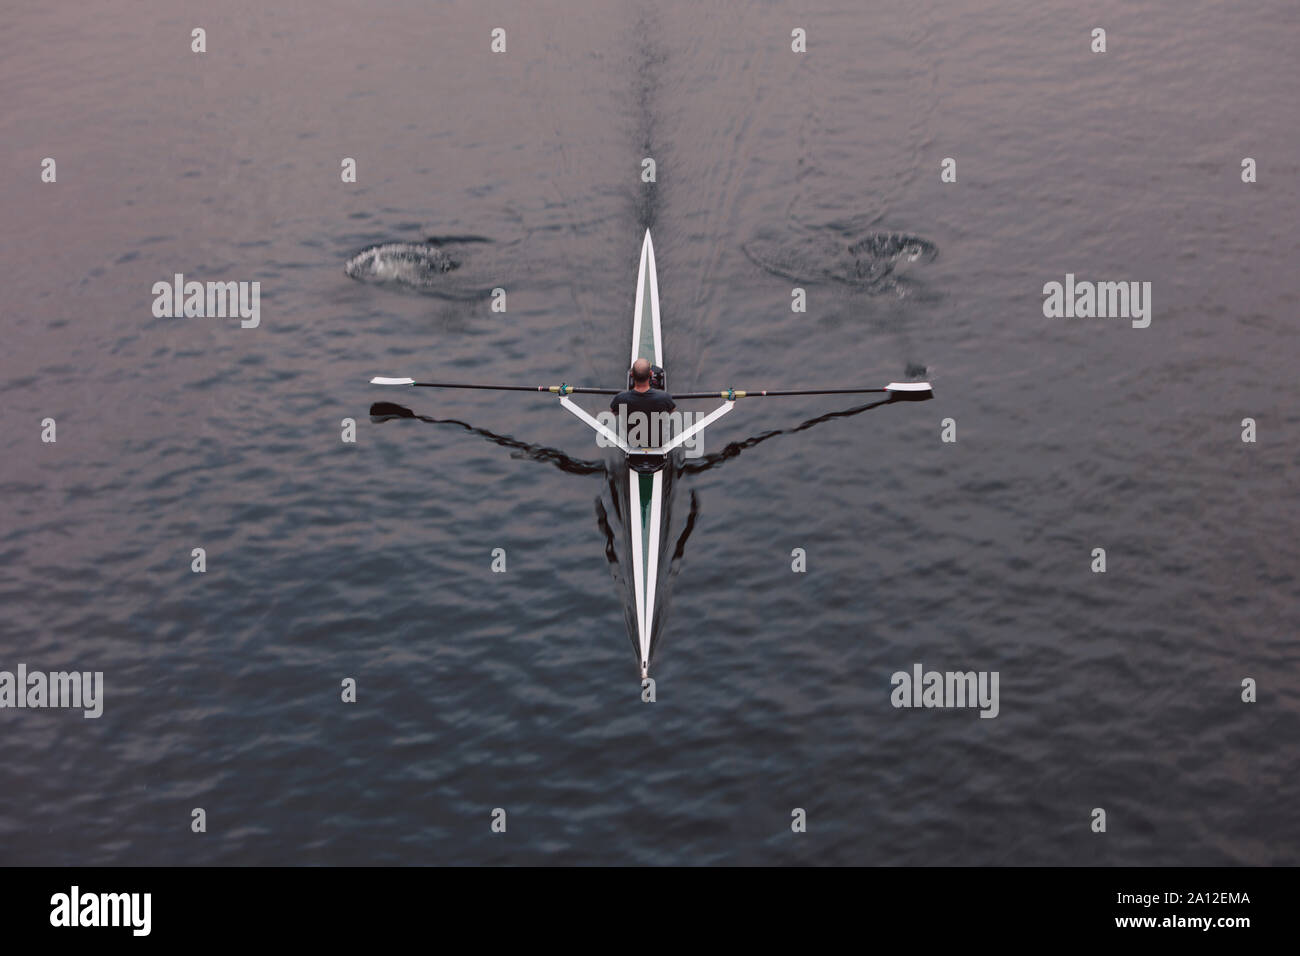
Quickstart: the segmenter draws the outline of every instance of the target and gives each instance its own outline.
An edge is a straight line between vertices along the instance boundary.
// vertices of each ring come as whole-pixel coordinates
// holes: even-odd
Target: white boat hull
[[[647,475],[628,468],[629,505],[635,605],[642,678],[648,677],[658,592],[664,489],[663,473],[659,470]],[[644,238],[639,265],[630,359],[629,364],[645,357],[654,365],[663,367],[663,351],[658,289],[653,246],[649,229]]]

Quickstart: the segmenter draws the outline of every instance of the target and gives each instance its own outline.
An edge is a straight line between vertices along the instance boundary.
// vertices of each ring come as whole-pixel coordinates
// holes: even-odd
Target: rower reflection
[[[433,425],[457,427],[512,451],[512,457],[549,464],[569,474],[604,476],[608,496],[595,497],[596,522],[605,543],[604,553],[617,588],[629,599],[623,601],[628,632],[639,658],[642,652],[636,609],[636,586],[625,570],[636,563],[621,556],[615,522],[624,530],[622,537],[629,538],[630,518],[625,506],[631,499],[629,481],[641,481],[645,476],[636,471],[620,467],[616,456],[606,460],[577,459],[558,449],[529,443],[454,419],[440,419],[418,414],[403,406],[388,402],[377,402],[370,406],[371,421],[376,424],[399,419],[409,419]],[[913,397],[892,397],[814,417],[787,429],[773,429],[726,445],[721,451],[696,459],[685,459],[680,451],[660,460],[663,485],[660,540],[653,543],[667,554],[666,545],[674,538],[672,517],[677,478],[703,473],[731,461],[745,451],[779,436],[800,433],[828,421],[856,416],[899,400],[919,400]],[[698,493],[692,489],[689,495],[689,510],[672,546],[666,574],[659,576],[653,596],[657,610],[649,638],[649,658],[653,657],[663,630],[672,589],[665,582],[677,576],[687,545],[701,512]]]

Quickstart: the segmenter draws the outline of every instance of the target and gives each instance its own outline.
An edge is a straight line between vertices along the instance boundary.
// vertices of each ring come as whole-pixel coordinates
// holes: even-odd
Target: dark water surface
[[[910,4],[476,3],[133,3],[111,0],[91,15],[57,5],[24,5],[0,31],[0,279],[5,339],[0,380],[0,668],[103,670],[105,714],[0,709],[0,863],[1300,863],[1297,291],[1299,16],[1295,3]],[[889,405],[769,439],[676,484],[674,541],[696,505],[654,665],[659,701],[644,705],[601,516],[616,532],[621,508],[601,474],[571,474],[454,425],[368,416],[376,400],[599,461],[588,432],[547,397],[369,387],[372,374],[466,381],[617,385],[626,369],[637,253],[646,226],[655,236],[670,381],[676,390],[878,384],[912,374],[935,382],[934,402]],[[913,665],[1000,672],[1000,714],[892,708],[889,676]],[[261,322],[152,317],[152,284],[175,275],[261,282]],[[1044,319],[1041,288],[1065,277],[1152,282],[1154,320]],[[832,397],[743,402],[707,434],[706,451],[855,405]],[[399,271],[351,276],[344,266],[365,249],[408,243]],[[1087,51],[1092,27],[1108,28],[1109,53]],[[208,53],[189,52],[191,27],[207,27]],[[790,833],[791,808],[808,810],[808,834]],[[790,52],[792,28],[808,29],[809,53]],[[357,159],[359,182],[340,183],[342,157]],[[957,158],[958,183],[940,183],[942,158]],[[1239,701],[1244,677],[1259,681],[1259,703]],[[793,286],[807,289],[808,313],[789,311]],[[657,184],[639,182],[643,156],[657,160]],[[1089,832],[1092,808],[1108,811],[1108,833]],[[45,156],[57,159],[58,184],[39,182]],[[509,812],[507,834],[489,832],[494,807]],[[1259,182],[1240,182],[1244,156],[1258,160]],[[345,677],[358,680],[358,703],[338,701]],[[207,810],[208,833],[190,833],[192,808]],[[488,52],[495,26],[507,29],[507,53]],[[1258,421],[1258,443],[1240,441],[1242,418]],[[57,444],[39,441],[43,418],[57,420]],[[790,572],[792,549],[807,550],[807,574]],[[189,571],[194,547],[207,549],[207,573]],[[1095,547],[1107,549],[1107,573],[1089,571]],[[508,572],[490,572],[492,549],[507,551]],[[485,296],[507,289],[504,315]]]

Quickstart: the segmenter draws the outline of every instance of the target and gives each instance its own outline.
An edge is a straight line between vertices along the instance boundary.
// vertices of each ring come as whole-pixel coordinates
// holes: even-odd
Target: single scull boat
[[[730,389],[674,395],[674,400],[722,398],[723,404],[658,447],[632,447],[622,437],[567,397],[572,393],[615,395],[622,390],[568,386],[485,385],[417,382],[409,378],[374,377],[371,384],[541,392],[559,395],[561,405],[603,436],[609,444],[620,449],[626,457],[633,585],[641,677],[647,679],[659,596],[659,574],[666,543],[664,522],[665,468],[673,451],[733,408],[736,400],[750,397],[887,392],[895,399],[924,399],[932,396],[930,383],[891,383],[883,388],[847,388],[774,391]],[[658,286],[653,245],[648,229],[642,244],[638,274],[629,365],[641,357],[658,369],[665,368]],[[667,388],[665,374],[655,387]]]

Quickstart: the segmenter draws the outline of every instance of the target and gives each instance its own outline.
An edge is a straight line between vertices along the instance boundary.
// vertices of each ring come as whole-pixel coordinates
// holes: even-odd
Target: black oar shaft
[[[677,394],[673,394],[674,400],[687,399],[765,397],[869,393],[882,393],[890,390],[883,388],[835,388],[831,389],[771,390],[722,390]]]
[[[929,383],[892,383],[885,388],[835,388],[780,390],[747,390],[731,389],[673,394],[674,400],[697,399],[715,399],[734,400],[742,398],[875,393],[890,393],[899,398],[917,398],[931,393]],[[582,394],[617,395],[621,390],[612,389],[570,386],[566,384],[548,386],[501,385],[458,383],[413,382],[409,379],[392,379],[374,378],[371,383],[383,385],[431,387],[436,388],[537,392],[561,395]]]
[[[615,389],[606,389],[563,385],[557,386],[496,385],[480,384],[413,382],[413,386],[458,389],[467,389],[538,392],[558,394],[602,394],[615,395],[620,392]]]

